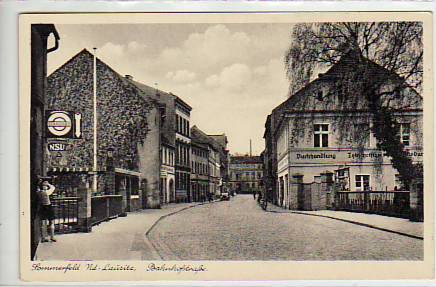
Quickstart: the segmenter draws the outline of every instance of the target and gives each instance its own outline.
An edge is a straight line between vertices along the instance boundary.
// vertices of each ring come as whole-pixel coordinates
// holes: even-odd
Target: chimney
[[[249,155],[251,158],[252,154],[252,141],[250,138],[250,151]]]
[[[133,76],[127,74],[126,76],[125,74],[125,78],[129,80],[133,80]]]

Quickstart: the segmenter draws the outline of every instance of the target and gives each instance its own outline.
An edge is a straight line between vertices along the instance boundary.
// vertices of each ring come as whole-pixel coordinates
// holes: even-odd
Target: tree
[[[309,83],[316,73],[339,62],[342,57],[351,53],[358,59],[356,69],[360,75],[360,88],[364,91],[366,99],[369,103],[369,109],[371,113],[372,130],[377,140],[378,148],[384,151],[386,155],[391,157],[393,166],[397,169],[404,184],[408,185],[413,178],[422,177],[422,165],[414,164],[404,151],[404,146],[401,142],[397,132],[399,125],[396,121],[393,112],[399,109],[407,109],[413,103],[405,102],[400,106],[391,104],[402,97],[404,91],[411,90],[419,94],[422,90],[423,64],[422,22],[390,22],[354,23],[348,22],[346,23],[305,23],[295,25],[292,32],[292,43],[284,58],[290,83],[290,94],[292,95]],[[380,74],[374,75],[372,68],[376,64],[382,67],[387,71],[381,78]],[[386,83],[391,83],[387,89]]]

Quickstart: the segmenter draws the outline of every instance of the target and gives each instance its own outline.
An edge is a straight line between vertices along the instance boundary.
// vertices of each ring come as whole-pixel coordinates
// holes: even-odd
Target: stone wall
[[[140,91],[132,84],[118,74],[104,63],[97,60],[97,103],[98,125],[98,170],[104,169],[109,147],[114,149],[114,166],[129,169],[137,169],[138,158],[137,153],[137,144],[143,142],[148,132],[148,127],[146,118],[148,113],[154,106],[148,101],[142,97]],[[82,139],[67,140],[69,147],[68,151],[62,152],[61,157],[52,156],[49,152],[45,158],[49,167],[92,168],[93,164],[93,55],[84,50],[54,72],[48,78],[47,99],[48,109],[78,112],[82,114]]]

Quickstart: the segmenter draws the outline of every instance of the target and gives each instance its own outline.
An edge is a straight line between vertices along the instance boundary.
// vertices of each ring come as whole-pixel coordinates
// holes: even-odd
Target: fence
[[[336,192],[335,201],[335,209],[339,210],[370,213],[399,217],[408,218],[410,211],[410,191],[394,191],[390,192],[380,191],[363,191],[361,192]]]
[[[102,196],[93,196],[91,199],[91,208],[92,226],[106,220],[116,217],[123,213],[122,202],[122,195],[104,195]]]
[[[80,197],[58,197],[56,198],[52,198],[51,201],[54,212],[55,218],[54,220],[55,230],[56,233],[65,233],[74,232],[78,230],[78,212]]]

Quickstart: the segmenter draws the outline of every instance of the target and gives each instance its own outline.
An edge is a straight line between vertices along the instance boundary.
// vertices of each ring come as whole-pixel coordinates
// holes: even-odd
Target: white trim
[[[365,191],[362,185],[362,189],[358,190],[357,188],[356,181],[357,183],[356,179],[356,176],[368,176],[369,178],[369,190],[366,191],[370,191],[372,190],[371,179],[371,174],[362,174],[358,173],[360,174],[354,174],[353,178],[354,186],[355,190],[358,191]],[[360,182],[363,184],[363,181]]]
[[[139,172],[134,171],[120,168],[115,168],[115,172],[118,173],[131,175],[136,176],[141,176],[141,173]]]
[[[313,125],[313,138],[312,145],[314,148],[318,148],[322,149],[329,148],[331,141],[331,135],[330,131],[331,127],[331,123],[321,122],[314,122]],[[322,147],[322,136],[323,134],[327,134],[328,138],[327,136],[328,141],[326,147]],[[316,131],[315,128],[316,125],[327,125],[327,131],[323,131],[322,128],[320,131]],[[315,144],[315,135],[320,135],[319,143],[320,145],[319,147],[315,147],[314,142]]]

